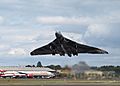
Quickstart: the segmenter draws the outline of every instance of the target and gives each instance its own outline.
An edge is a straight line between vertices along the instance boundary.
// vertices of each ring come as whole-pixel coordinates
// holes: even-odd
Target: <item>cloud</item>
[[[92,24],[107,24],[116,23],[120,22],[120,18],[117,14],[117,17],[115,14],[111,14],[109,15],[105,16],[107,15],[97,16],[92,17],[90,16],[83,16],[77,17],[71,16],[71,17],[57,16],[39,16],[35,19],[37,23],[44,24],[56,24],[61,25],[62,24],[77,25],[84,25],[88,26]]]
[[[85,43],[84,38],[83,40],[83,35],[78,33],[68,32],[63,32],[63,36],[70,39],[79,43]]]
[[[21,0],[0,0],[0,3],[7,3],[11,4],[12,3],[16,3],[20,1]]]
[[[103,15],[93,16],[95,17],[91,16],[90,16],[72,17],[56,16],[39,17],[37,17],[37,21],[41,24],[53,25],[53,26],[57,24],[60,25],[64,26],[63,27],[71,25],[71,26],[74,25],[78,25],[83,27],[83,28],[79,28],[81,29],[85,29],[84,33],[83,31],[79,39],[83,41],[83,43],[89,43],[93,45],[94,45],[98,46],[96,45],[102,46],[102,47],[107,45],[110,46],[119,46],[120,41],[118,41],[119,37],[120,37],[119,33],[120,31],[119,27],[120,17],[116,15],[113,13],[112,13],[108,15]],[[75,36],[75,34],[73,34],[75,37],[76,38],[79,36]],[[63,29],[68,29],[69,32],[69,28],[65,28]],[[71,28],[74,29],[74,28],[75,27]],[[86,26],[84,27],[82,26]],[[81,30],[77,30],[79,31]],[[97,41],[98,40],[100,41]]]
[[[11,55],[17,55],[15,56],[19,55],[17,56],[24,55],[26,54],[26,51],[24,49],[20,48],[14,48],[12,49],[7,53]]]
[[[56,16],[48,16],[44,17],[37,17],[36,20],[38,23],[47,24],[74,24],[72,25],[77,24],[85,24],[83,23],[87,24],[89,20],[90,22],[91,20],[91,18],[87,17],[70,17]]]
[[[103,37],[109,36],[110,32],[110,29],[109,31],[105,24],[92,24],[90,25],[89,25],[86,32],[84,36],[87,37],[93,36],[98,37],[102,37],[105,36]]]
[[[0,46],[0,50],[4,50],[9,48],[11,46],[4,44],[1,43]]]
[[[3,23],[4,19],[4,17],[2,16],[0,16],[0,23]]]
[[[83,37],[85,38],[82,38],[86,40],[85,41],[91,44],[95,45],[104,46],[115,47],[119,47],[119,45],[120,41],[118,40],[120,36],[119,31],[120,33],[119,24],[120,23],[107,23],[105,24],[93,24],[89,25],[85,32],[86,33],[82,35],[85,35]]]
[[[28,27],[20,28],[22,27],[12,26],[0,26],[0,28],[2,28],[0,32],[0,52],[3,52],[1,53],[0,54],[0,56],[4,56],[2,55],[12,57],[12,55],[17,56],[25,55],[26,56],[35,48],[41,45],[45,45],[43,44],[48,43],[53,40],[55,36],[54,37],[55,30],[53,29],[50,28],[52,27],[41,27],[41,29],[34,28]]]

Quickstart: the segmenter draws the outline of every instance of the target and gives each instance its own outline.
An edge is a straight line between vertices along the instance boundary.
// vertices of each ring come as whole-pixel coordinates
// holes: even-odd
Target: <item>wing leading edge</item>
[[[51,46],[52,46],[55,41],[56,43],[56,38],[54,41],[42,47],[38,48],[34,50],[29,54],[34,55],[41,55],[54,54],[54,53],[57,54],[57,52],[53,51]]]
[[[85,53],[98,54],[108,54],[108,52],[99,48],[94,47],[82,44],[75,42],[69,39],[65,38],[68,42],[68,45],[72,47],[72,49],[76,49],[78,53]]]

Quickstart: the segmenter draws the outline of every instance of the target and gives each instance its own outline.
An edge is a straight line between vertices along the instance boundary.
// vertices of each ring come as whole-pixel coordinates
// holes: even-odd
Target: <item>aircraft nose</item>
[[[56,32],[55,34],[56,38],[58,38],[62,37],[62,36],[60,32]]]
[[[58,37],[58,33],[56,31],[55,36]]]

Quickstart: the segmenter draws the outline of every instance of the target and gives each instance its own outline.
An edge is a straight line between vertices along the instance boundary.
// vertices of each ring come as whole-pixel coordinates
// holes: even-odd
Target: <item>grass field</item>
[[[69,80],[55,79],[0,79],[0,86],[22,86],[20,85],[24,86],[22,85],[27,86],[120,86],[120,81],[115,81],[103,80],[99,81],[91,80],[87,81],[89,80]]]

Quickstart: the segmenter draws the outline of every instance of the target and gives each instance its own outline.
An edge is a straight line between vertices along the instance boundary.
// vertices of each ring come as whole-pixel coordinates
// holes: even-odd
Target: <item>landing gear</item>
[[[55,53],[52,53],[52,55],[55,55]]]
[[[61,56],[65,56],[65,53],[64,52],[60,52],[59,56],[60,55]]]
[[[68,56],[71,57],[73,55],[69,53],[68,52]]]
[[[73,49],[73,56],[78,56],[78,52],[77,45],[75,45],[75,47]]]
[[[78,53],[73,53],[73,56],[78,56]]]
[[[60,56],[65,56],[65,54],[60,54]]]

